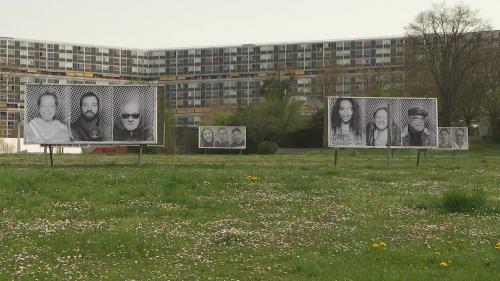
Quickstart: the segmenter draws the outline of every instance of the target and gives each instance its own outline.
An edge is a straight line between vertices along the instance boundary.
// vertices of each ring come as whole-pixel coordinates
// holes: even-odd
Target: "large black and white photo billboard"
[[[375,148],[380,147],[403,148],[437,148],[437,100],[433,98],[385,98],[363,97],[328,97],[328,131],[329,147]]]
[[[246,149],[246,126],[199,126],[199,148],[207,148],[230,149]]]
[[[446,150],[468,150],[469,148],[468,131],[468,127],[439,127],[438,130],[439,149]]]
[[[155,144],[157,140],[157,94],[156,87],[141,85],[55,85],[29,84],[26,90],[25,123],[25,144]]]

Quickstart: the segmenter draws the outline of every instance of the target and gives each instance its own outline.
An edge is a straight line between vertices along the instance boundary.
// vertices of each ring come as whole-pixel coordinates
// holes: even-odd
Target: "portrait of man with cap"
[[[99,119],[99,112],[100,106],[99,99],[95,93],[91,92],[85,92],[80,99],[80,117],[70,125],[71,131],[71,140],[76,141],[103,141],[111,139],[111,126],[104,126]]]
[[[401,134],[403,146],[423,146],[427,147],[436,145],[436,136],[435,132],[426,125],[426,119],[429,113],[424,108],[420,107],[413,107],[408,110],[408,118],[409,122],[408,126],[404,127]]]

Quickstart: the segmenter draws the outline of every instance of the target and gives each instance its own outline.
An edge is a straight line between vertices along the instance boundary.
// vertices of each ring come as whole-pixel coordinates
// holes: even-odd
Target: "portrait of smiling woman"
[[[331,127],[331,146],[361,146],[365,145],[364,129],[362,123],[360,106],[353,98],[337,98],[334,103],[330,113]]]
[[[388,108],[386,107],[380,107],[374,111],[373,116],[373,122],[369,123],[366,128],[366,145],[371,146],[384,147],[389,145],[392,146],[401,146],[401,130],[399,126],[393,121]]]
[[[213,147],[214,145],[214,135],[211,129],[212,128],[204,127],[206,128],[201,128],[201,130],[199,138],[199,146],[200,148],[209,147]]]
[[[37,101],[38,111],[38,116],[30,120],[26,129],[26,135],[27,143],[50,144],[59,144],[68,143],[70,139],[70,135],[68,126],[57,120],[56,115],[59,109],[59,103],[57,95],[51,92],[45,92],[39,96]]]

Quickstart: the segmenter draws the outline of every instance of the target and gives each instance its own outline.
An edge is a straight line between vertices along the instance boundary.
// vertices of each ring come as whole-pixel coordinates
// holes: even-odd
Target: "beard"
[[[98,114],[91,111],[86,111],[88,112],[82,112],[82,116],[85,117],[83,118],[89,121],[93,121],[93,120],[97,119],[98,115]],[[91,113],[92,115],[89,114]]]

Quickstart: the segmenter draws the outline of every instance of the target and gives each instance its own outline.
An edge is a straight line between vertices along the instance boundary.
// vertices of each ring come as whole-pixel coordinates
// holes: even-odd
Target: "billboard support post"
[[[47,146],[44,146],[44,161],[45,167],[48,167],[48,159],[47,150]]]
[[[339,149],[335,148],[334,153],[334,165],[337,166],[337,162],[338,150]]]
[[[19,120],[17,120],[17,153],[20,153],[21,149],[21,142],[20,137],[21,131],[20,126],[21,128],[21,121]]]
[[[387,132],[387,155],[386,160],[387,164],[387,168],[390,168],[390,162],[391,144],[392,137],[391,132],[392,134],[391,129],[392,125],[391,121],[390,106],[391,105],[387,104],[387,110],[388,120],[387,125],[388,123]]]
[[[387,168],[390,168],[390,158],[391,150],[390,146],[388,146],[387,151],[386,161],[387,163]]]
[[[50,144],[49,146],[50,160],[50,166],[53,167],[53,148]]]
[[[137,161],[137,164],[139,167],[141,159],[143,150],[143,147],[142,143],[139,147],[139,153]]]
[[[417,162],[417,167],[419,167],[420,159],[421,152],[423,151],[424,162],[424,166],[427,166],[427,149],[418,149]]]

